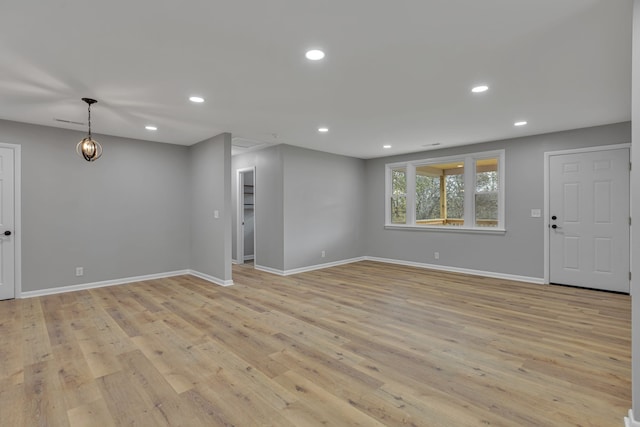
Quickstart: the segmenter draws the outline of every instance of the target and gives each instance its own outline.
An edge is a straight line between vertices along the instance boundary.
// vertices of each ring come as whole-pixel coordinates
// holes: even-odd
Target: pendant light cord
[[[91,105],[92,104],[88,103],[88,136],[91,140],[92,137],[91,132]]]

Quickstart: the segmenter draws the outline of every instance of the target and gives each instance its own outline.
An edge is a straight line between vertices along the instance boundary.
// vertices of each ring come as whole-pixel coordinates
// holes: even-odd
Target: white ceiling
[[[94,97],[100,102],[92,107],[92,132],[171,143],[190,145],[225,131],[244,141],[288,144],[363,158],[426,150],[438,143],[445,147],[630,120],[632,0],[181,0],[59,0],[55,1],[3,0],[0,9],[0,118],[85,131],[87,126],[56,122],[54,118],[86,123],[86,106],[79,98]],[[327,53],[324,61],[312,62],[303,57],[308,48],[321,48]],[[483,94],[471,94],[472,85],[486,82],[491,90]],[[206,98],[205,104],[193,104],[186,99],[195,93]],[[159,126],[155,133],[143,129],[146,124]],[[515,128],[514,121],[527,120],[529,125]],[[328,134],[317,133],[318,126],[329,126]]]

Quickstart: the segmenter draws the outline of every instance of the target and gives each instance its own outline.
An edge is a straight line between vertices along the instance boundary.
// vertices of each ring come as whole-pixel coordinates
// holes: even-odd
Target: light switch
[[[215,219],[219,219],[219,212],[218,210],[214,210],[214,217]]]
[[[531,217],[533,217],[537,218],[541,217],[541,209],[531,209]]]

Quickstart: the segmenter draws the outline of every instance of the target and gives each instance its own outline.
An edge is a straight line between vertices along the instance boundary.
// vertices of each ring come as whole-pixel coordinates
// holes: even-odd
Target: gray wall
[[[365,248],[364,255],[408,261],[536,278],[544,278],[544,237],[543,218],[530,218],[530,209],[544,207],[544,152],[559,150],[631,142],[630,122],[611,125],[540,135],[406,155],[368,160],[366,164],[366,183]],[[384,230],[385,212],[385,163],[479,152],[505,148],[506,164],[506,209],[505,213],[507,233],[503,235],[497,235],[428,231]],[[435,261],[433,253],[440,252],[440,259]]]
[[[231,279],[232,234],[235,230],[235,170],[251,166],[256,166],[256,260],[259,265],[283,271],[364,256],[372,256],[532,277],[543,277],[543,220],[529,217],[530,209],[543,207],[543,155],[545,151],[630,142],[630,123],[625,123],[365,161],[290,146],[282,145],[234,157],[230,157],[231,135],[224,134],[190,147],[104,136],[97,136],[106,149],[102,159],[92,164],[82,161],[75,153],[75,144],[85,133],[0,120],[0,142],[22,145],[22,235],[23,292],[193,268],[197,271],[225,281]],[[506,149],[506,235],[494,235],[384,230],[384,163],[489,150]],[[84,266],[85,276],[74,277],[77,266]],[[434,251],[440,252],[440,261],[432,259]],[[213,219],[213,210],[221,212],[218,220]],[[326,250],[326,258],[319,257],[322,250]]]
[[[362,221],[364,214],[364,160],[320,152],[287,145],[272,147],[236,156],[232,158],[233,180],[233,252],[236,253],[237,170],[255,166],[255,199],[256,265],[270,268],[279,271],[284,271],[354,258],[362,255]],[[324,249],[326,256],[322,258],[321,253]]]
[[[632,121],[633,125],[632,134],[632,162],[634,166],[631,172],[631,192],[632,212],[640,212],[640,76],[640,0],[634,0],[633,22],[632,101]],[[631,230],[632,234],[631,268],[633,273],[633,278],[631,286],[632,300],[632,396],[634,418],[640,422],[640,292],[639,288],[640,268],[640,227],[638,227],[640,217],[634,215],[634,225]]]
[[[104,154],[97,162],[89,163],[76,156],[75,145],[86,133],[0,120],[0,142],[22,145],[22,291],[33,291],[57,287],[188,269],[190,253],[189,238],[189,192],[189,153],[187,147],[98,135],[94,136],[104,146]],[[84,277],[75,277],[75,267],[84,267]]]
[[[363,219],[369,213],[365,211],[364,181],[365,161],[359,159],[283,145],[284,174],[284,269],[289,270],[359,257],[363,255],[362,237]],[[321,253],[324,249],[326,257],[322,258]]]
[[[232,244],[234,257],[237,252],[236,244],[237,240],[237,170],[252,167],[256,167],[255,180],[255,219],[254,223],[256,236],[255,261],[256,265],[278,270],[284,270],[283,179],[282,147],[280,145],[232,157],[232,205],[233,209],[232,220]]]
[[[224,281],[231,280],[231,151],[231,134],[224,133],[190,147],[191,195],[191,268],[196,271]],[[214,217],[214,211],[219,211],[219,219]]]

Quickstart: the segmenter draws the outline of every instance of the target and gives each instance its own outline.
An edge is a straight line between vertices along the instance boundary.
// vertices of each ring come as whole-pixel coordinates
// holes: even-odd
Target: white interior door
[[[15,230],[15,179],[14,150],[7,148],[0,148],[0,300],[15,298],[15,238],[14,234]]]
[[[630,250],[629,159],[629,148],[554,155],[549,156],[549,282],[553,283],[629,293]]]

